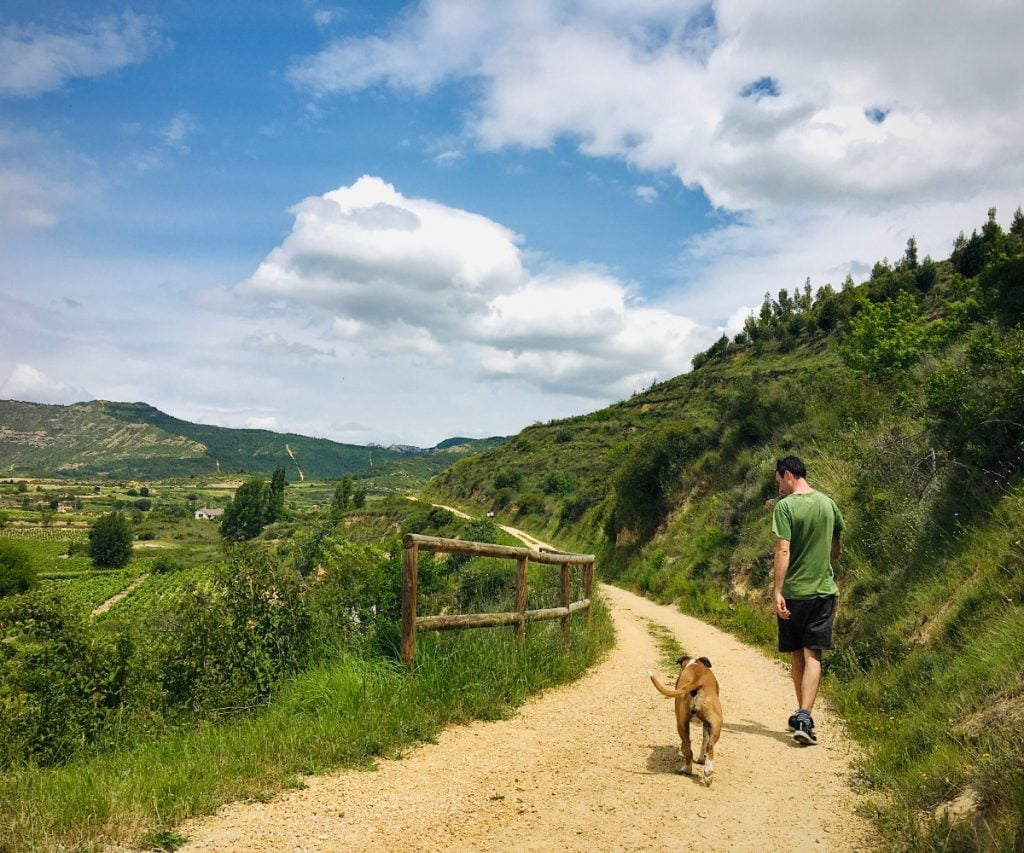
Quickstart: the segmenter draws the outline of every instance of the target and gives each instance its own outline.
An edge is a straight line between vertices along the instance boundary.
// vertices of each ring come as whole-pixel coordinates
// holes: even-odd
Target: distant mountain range
[[[430,449],[394,445],[390,447],[350,445],[320,438],[256,429],[235,429],[192,423],[169,415],[148,404],[98,401],[61,406],[5,400],[0,401],[0,476],[47,476],[71,478],[152,479],[222,473],[270,474],[278,465],[287,468],[289,478],[328,479],[386,471],[395,463],[422,459],[424,469],[437,473],[464,456],[498,445],[502,438],[481,439],[451,438]]]

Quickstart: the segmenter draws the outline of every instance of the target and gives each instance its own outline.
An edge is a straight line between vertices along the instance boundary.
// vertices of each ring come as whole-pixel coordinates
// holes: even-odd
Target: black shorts
[[[832,632],[837,600],[835,595],[805,599],[787,599],[786,603],[791,615],[787,621],[777,616],[778,628],[778,649],[782,652],[791,652],[806,648],[824,650],[833,648],[832,639]]]

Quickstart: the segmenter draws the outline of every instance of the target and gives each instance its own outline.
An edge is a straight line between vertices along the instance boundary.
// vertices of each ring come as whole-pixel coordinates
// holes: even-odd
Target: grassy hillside
[[[253,429],[234,429],[198,424],[172,417],[147,404],[97,401],[62,406],[0,401],[0,474],[22,476],[58,476],[68,478],[160,479],[217,473],[249,473],[268,474],[281,465],[289,472],[289,479],[298,480],[300,470],[306,479],[322,480],[357,474],[382,479],[382,490],[416,487],[459,457],[494,445],[499,439],[457,439],[444,442],[435,449],[364,447],[293,434]]]
[[[1024,220],[1019,210],[1006,233],[993,217],[969,238],[960,235],[948,260],[919,260],[913,242],[898,263],[879,262],[866,283],[778,293],[733,339],[723,338],[693,361],[696,369],[596,413],[528,428],[493,451],[457,464],[431,482],[430,496],[475,512],[486,511],[571,547],[597,550],[603,576],[679,605],[765,645],[773,645],[775,629],[769,599],[773,538],[770,531],[774,460],[790,452],[804,456],[812,485],[836,497],[851,527],[838,569],[841,593],[837,650],[827,660],[830,692],[866,748],[863,781],[887,794],[877,817],[893,847],[908,849],[1020,849],[1024,842],[1024,483]],[[948,819],[953,802],[963,804],[964,819]]]

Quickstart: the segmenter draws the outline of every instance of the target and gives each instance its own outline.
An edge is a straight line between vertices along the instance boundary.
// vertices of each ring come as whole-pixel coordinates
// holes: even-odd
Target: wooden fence
[[[402,658],[410,668],[414,665],[417,630],[429,631],[454,630],[483,627],[514,626],[516,642],[523,642],[526,622],[561,619],[563,631],[567,631],[571,614],[583,611],[589,624],[594,573],[595,556],[546,550],[536,551],[528,548],[431,537],[409,533],[404,538],[404,564],[402,602]],[[417,616],[417,594],[418,554],[420,550],[428,552],[517,559],[516,608],[515,612],[426,616]],[[527,567],[529,562],[559,566],[561,571],[561,607],[527,611]],[[582,600],[570,601],[570,572],[573,565],[582,567]]]

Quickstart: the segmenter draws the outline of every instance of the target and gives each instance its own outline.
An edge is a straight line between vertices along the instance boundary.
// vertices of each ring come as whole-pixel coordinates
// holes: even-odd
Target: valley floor
[[[834,715],[821,708],[816,716],[820,745],[803,749],[793,744],[783,728],[793,703],[789,675],[778,663],[713,627],[620,589],[603,586],[617,630],[617,645],[600,664],[576,683],[549,691],[523,705],[511,719],[453,727],[435,742],[412,749],[402,759],[381,761],[375,772],[346,771],[307,779],[307,789],[287,792],[270,803],[239,802],[180,828],[191,841],[184,850],[663,850],[697,847],[703,850],[862,850],[872,848],[872,827],[855,813],[861,797],[850,787],[853,746]],[[656,692],[646,676],[649,668],[671,679],[648,625],[665,625],[688,654],[709,656],[720,683],[725,724],[715,757],[715,781],[710,788],[676,773],[681,761],[671,702]],[[693,743],[699,748],[699,729],[693,725]]]

